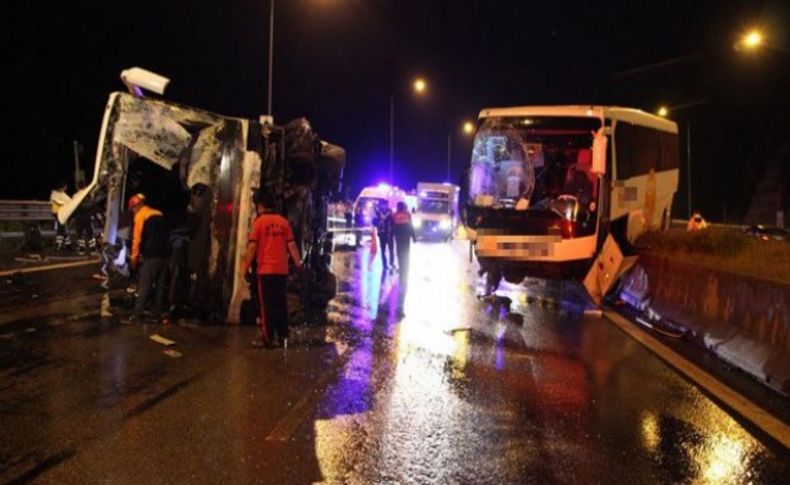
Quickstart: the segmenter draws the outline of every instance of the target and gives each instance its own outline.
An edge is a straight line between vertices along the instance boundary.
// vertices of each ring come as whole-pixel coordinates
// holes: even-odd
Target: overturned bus
[[[306,271],[289,281],[289,309],[322,308],[334,296],[335,280],[329,269],[332,242],[326,226],[328,201],[340,188],[345,152],[342,148],[319,140],[306,119],[297,119],[283,126],[224,116],[158,99],[143,98],[124,93],[112,93],[106,106],[98,142],[93,178],[57,216],[64,222],[80,210],[104,215],[103,250],[104,269],[110,273],[128,274],[127,255],[131,217],[124,202],[130,195],[143,192],[149,204],[164,212],[171,233],[172,255],[168,295],[169,303],[203,319],[236,323],[255,316],[250,285],[240,269],[250,227],[256,214],[252,200],[253,192],[260,189],[274,195],[279,204],[278,211],[287,217],[293,228]]]

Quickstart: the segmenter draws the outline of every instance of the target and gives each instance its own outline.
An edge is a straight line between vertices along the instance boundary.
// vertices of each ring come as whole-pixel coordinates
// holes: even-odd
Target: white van
[[[394,213],[396,209],[397,203],[406,201],[406,193],[397,187],[383,183],[378,185],[363,188],[356,200],[354,206],[354,226],[362,228],[371,227],[374,219],[376,206],[384,201]]]
[[[412,220],[417,238],[447,240],[451,239],[456,225],[458,210],[459,187],[448,183],[431,183],[419,182],[417,188],[417,207]]]

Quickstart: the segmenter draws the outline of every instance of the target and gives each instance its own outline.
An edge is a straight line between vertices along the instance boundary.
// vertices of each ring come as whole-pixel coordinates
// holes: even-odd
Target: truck
[[[458,218],[459,187],[448,183],[437,183],[419,182],[417,186],[417,206],[412,219],[416,235],[418,239],[450,240],[453,235]]]
[[[339,192],[346,150],[319,139],[306,119],[300,118],[278,127],[267,117],[257,120],[225,116],[158,98],[144,97],[139,86],[133,86],[121,75],[131,92],[113,92],[108,98],[100,130],[93,175],[91,182],[57,213],[61,223],[83,210],[104,216],[102,267],[109,280],[114,275],[128,275],[129,227],[132,219],[124,201],[133,194],[144,193],[149,204],[162,211],[169,227],[172,245],[171,276],[169,280],[168,303],[183,309],[186,315],[213,322],[254,323],[256,302],[254,280],[240,270],[251,225],[256,214],[252,198],[255,191],[269,192],[278,201],[275,209],[287,218],[293,229],[306,271],[289,279],[289,312],[293,315],[313,309],[322,310],[335,293],[335,279],[329,268],[333,241],[327,227],[327,209],[330,199]]]

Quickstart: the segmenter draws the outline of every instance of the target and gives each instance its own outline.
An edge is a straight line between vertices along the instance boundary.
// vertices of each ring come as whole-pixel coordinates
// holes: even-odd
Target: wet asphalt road
[[[501,291],[513,301],[511,310],[476,300],[478,278],[462,242],[449,245],[420,243],[413,249],[411,277],[400,317],[397,306],[403,290],[396,275],[382,275],[378,260],[371,264],[368,251],[337,253],[333,263],[340,278],[338,297],[330,304],[328,327],[298,327],[290,349],[260,351],[248,347],[256,329],[184,325],[122,327],[113,319],[86,317],[20,321],[0,326],[0,480],[51,483],[593,483],[785,483],[790,471],[787,451],[747,429],[703,393],[606,320],[584,316],[571,288],[537,282]],[[155,332],[177,341],[170,356],[148,337]],[[540,304],[546,296],[566,304]]]

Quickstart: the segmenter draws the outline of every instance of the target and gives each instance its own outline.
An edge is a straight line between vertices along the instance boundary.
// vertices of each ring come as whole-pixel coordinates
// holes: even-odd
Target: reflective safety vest
[[[392,217],[393,224],[397,225],[401,224],[407,224],[411,225],[411,215],[407,212],[396,212]]]

